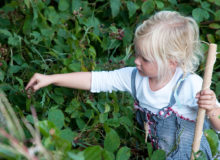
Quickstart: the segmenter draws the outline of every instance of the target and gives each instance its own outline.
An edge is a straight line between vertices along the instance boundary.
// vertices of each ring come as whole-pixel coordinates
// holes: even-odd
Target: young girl
[[[194,135],[195,123],[198,107],[206,109],[206,114],[214,129],[220,130],[220,119],[217,118],[220,113],[220,109],[219,104],[216,99],[215,93],[209,89],[201,91],[202,79],[194,73],[199,63],[199,59],[202,55],[200,50],[199,31],[197,24],[192,18],[181,16],[178,12],[162,11],[156,14],[145,21],[136,29],[134,41],[136,57],[135,61],[136,67],[128,67],[108,72],[107,71],[97,72],[80,72],[64,74],[44,75],[37,73],[33,76],[27,85],[26,90],[31,88],[35,91],[50,84],[78,89],[90,90],[92,92],[99,92],[126,91],[132,94],[135,99],[135,104],[137,121],[144,127],[154,147],[162,149],[166,151],[168,160],[174,159],[176,160],[185,159],[189,159],[191,154],[191,147]],[[207,155],[207,159],[212,159],[211,151],[208,142],[203,134],[201,142],[200,149]],[[205,122],[204,129],[208,127]]]

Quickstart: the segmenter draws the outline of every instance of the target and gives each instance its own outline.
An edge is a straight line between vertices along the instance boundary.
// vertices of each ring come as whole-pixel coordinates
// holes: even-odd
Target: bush
[[[133,109],[133,99],[125,93],[96,94],[52,86],[42,89],[29,99],[24,91],[24,87],[34,72],[49,74],[75,72],[75,71],[108,70],[133,65],[133,34],[137,25],[157,11],[164,10],[175,10],[194,18],[200,27],[201,39],[209,43],[218,43],[218,51],[220,44],[220,5],[219,1],[210,0],[206,1],[200,0],[188,1],[166,0],[149,0],[145,1],[139,0],[91,0],[87,1],[81,0],[2,0],[0,6],[0,87],[6,94],[17,116],[25,121],[21,123],[24,134],[22,139],[17,138],[28,148],[33,147],[32,139],[37,136],[31,133],[38,130],[41,136],[42,150],[36,150],[33,155],[41,157],[41,153],[47,153],[49,158],[60,159],[117,159],[117,160],[153,158],[158,156],[163,159],[164,151],[153,151],[148,145],[144,144],[144,136],[134,120]],[[10,140],[5,140],[0,150],[0,156],[11,159],[24,158],[26,154],[18,150],[15,151],[5,144],[10,144]],[[214,68],[212,88],[216,93],[217,97],[220,97],[219,67],[220,67],[219,54]],[[31,114],[31,107],[35,108],[39,121],[33,122],[36,117]],[[201,75],[204,69],[204,62],[197,71]],[[28,129],[27,124],[36,125],[32,130]],[[208,48],[206,44],[202,44],[205,54]],[[216,144],[216,139],[212,139]]]

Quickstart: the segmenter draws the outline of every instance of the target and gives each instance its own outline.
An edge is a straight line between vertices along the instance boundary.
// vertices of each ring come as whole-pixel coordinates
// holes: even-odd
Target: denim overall
[[[147,128],[149,136],[147,136],[154,148],[161,149],[165,151],[167,155],[167,160],[185,160],[190,159],[191,153],[192,144],[194,136],[195,125],[195,121],[193,121],[178,115],[178,113],[173,110],[172,107],[176,102],[174,94],[174,91],[173,91],[169,104],[158,111],[156,114],[138,105],[138,100],[136,96],[135,80],[137,69],[134,69],[132,73],[131,82],[132,94],[135,99],[136,118],[138,123],[144,128],[144,125],[147,124],[148,128]],[[200,149],[202,151],[207,155],[207,159],[210,160],[212,159],[212,155],[210,147],[205,136],[202,134]],[[178,96],[184,81],[183,76],[181,76],[178,81],[175,89]],[[208,128],[207,122],[205,122],[204,129]]]

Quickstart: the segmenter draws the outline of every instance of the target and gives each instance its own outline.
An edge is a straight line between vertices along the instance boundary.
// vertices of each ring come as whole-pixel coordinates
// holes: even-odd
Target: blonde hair
[[[155,61],[158,66],[158,77],[159,81],[164,79],[167,75],[172,73],[169,69],[169,60],[176,62],[179,67],[181,67],[184,73],[191,72],[195,72],[199,64],[199,61],[202,56],[202,53],[200,49],[199,30],[198,26],[194,19],[190,17],[186,17],[182,16],[177,12],[173,11],[162,11],[157,13],[144,22],[136,29],[134,41],[136,54],[141,56],[151,61]]]

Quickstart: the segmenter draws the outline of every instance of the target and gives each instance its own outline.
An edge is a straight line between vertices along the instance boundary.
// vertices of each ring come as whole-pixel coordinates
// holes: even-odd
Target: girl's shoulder
[[[184,87],[189,89],[193,92],[195,93],[196,92],[200,91],[202,87],[202,84],[203,80],[199,75],[194,73],[190,73],[190,75],[189,73],[185,79],[184,83]]]
[[[203,81],[202,77],[199,76],[199,75],[195,73],[191,73],[186,76],[186,81],[193,83],[193,82],[202,83]]]

